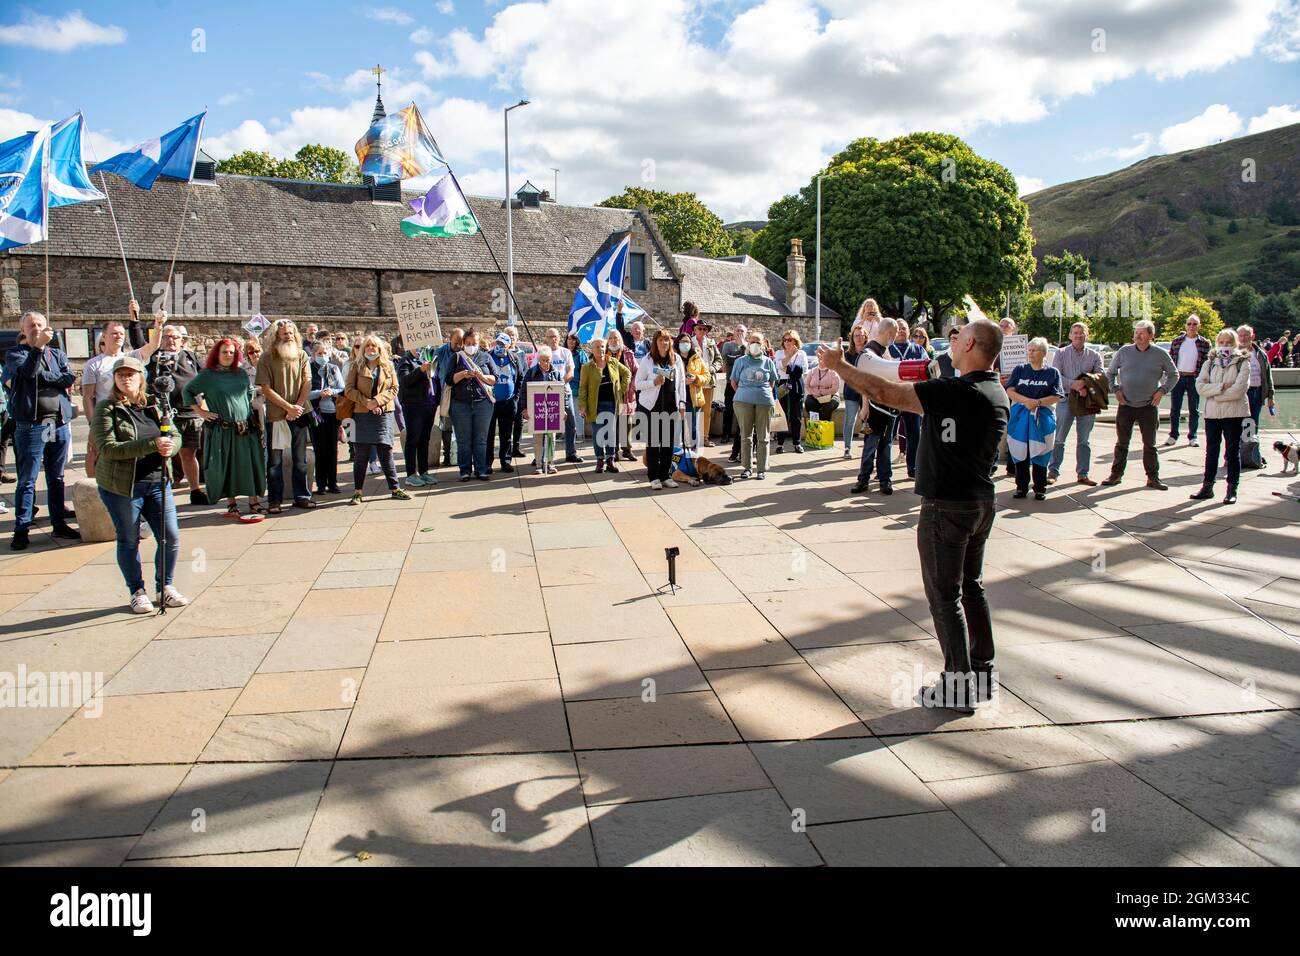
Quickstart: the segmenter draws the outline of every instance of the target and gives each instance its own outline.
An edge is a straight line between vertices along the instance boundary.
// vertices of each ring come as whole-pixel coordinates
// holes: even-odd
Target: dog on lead
[[[1286,475],[1289,471],[1300,475],[1300,445],[1275,440],[1273,447],[1282,456],[1283,464],[1282,474]]]
[[[694,454],[686,454],[682,448],[678,447],[673,449],[673,470],[671,476],[674,481],[695,486],[704,484],[729,485],[733,480],[727,473],[725,469],[705,457]],[[642,463],[648,466],[647,456],[643,454]]]

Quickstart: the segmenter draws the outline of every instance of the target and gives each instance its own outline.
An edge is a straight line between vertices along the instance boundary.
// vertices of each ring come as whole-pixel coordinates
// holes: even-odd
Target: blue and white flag
[[[634,316],[627,310],[631,300],[626,299],[623,288],[630,245],[630,235],[626,235],[618,244],[596,257],[579,287],[569,314],[568,330],[577,334],[580,342],[585,343],[595,338],[603,338],[614,325],[618,305],[621,300],[625,305],[624,312],[625,322],[633,322]],[[639,307],[633,306],[639,315],[646,314]]]
[[[48,238],[47,215],[49,160],[49,142],[51,127],[47,125],[40,130],[0,143],[0,250],[37,242]]]
[[[114,172],[141,188],[149,190],[161,174],[188,182],[192,179],[206,111],[188,119],[175,129],[97,164],[91,172]]]
[[[50,142],[49,208],[106,198],[91,184],[83,159],[84,119],[79,112],[52,127]]]

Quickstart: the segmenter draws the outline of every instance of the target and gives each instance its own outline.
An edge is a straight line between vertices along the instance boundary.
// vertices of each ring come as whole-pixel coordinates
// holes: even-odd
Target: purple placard
[[[532,412],[533,430],[539,432],[563,432],[564,422],[562,395],[554,391],[548,392],[534,391],[533,396],[533,405]]]

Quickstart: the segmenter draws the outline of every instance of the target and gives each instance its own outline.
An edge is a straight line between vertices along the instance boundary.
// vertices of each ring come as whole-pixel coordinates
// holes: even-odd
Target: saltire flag
[[[49,208],[106,198],[103,194],[91,183],[83,159],[84,123],[83,115],[79,112],[53,126],[50,141]]]
[[[581,343],[604,337],[609,329],[615,327],[615,317],[620,300],[625,303],[624,316],[627,323],[633,322],[633,316],[629,313],[623,287],[630,245],[630,234],[624,236],[619,243],[596,257],[578,289],[569,314],[568,331],[576,333]],[[640,315],[646,314],[639,307],[635,307]]]
[[[412,200],[410,206],[416,214],[401,221],[400,228],[406,237],[424,236],[441,236],[474,235],[480,231],[480,225],[464,198],[452,174],[448,173],[442,177],[423,195]]]
[[[362,174],[373,178],[375,183],[385,183],[424,175],[438,165],[446,165],[416,106],[413,102],[409,107],[376,122],[357,143],[355,148]]]
[[[1018,403],[1013,403],[1007,431],[1007,444],[1012,460],[1021,461],[1027,459],[1033,464],[1045,466],[1049,464],[1054,445],[1057,421],[1054,410],[1049,407],[1041,407],[1033,411]]]
[[[143,189],[150,189],[159,176],[164,175],[188,182],[192,179],[206,111],[188,119],[175,129],[97,164],[91,172],[114,172]]]
[[[0,144],[0,250],[37,242],[48,238],[48,220],[47,216],[50,125]]]

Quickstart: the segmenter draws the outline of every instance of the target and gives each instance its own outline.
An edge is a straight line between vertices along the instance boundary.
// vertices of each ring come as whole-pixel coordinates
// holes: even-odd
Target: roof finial
[[[382,119],[386,116],[386,111],[383,104],[381,95],[382,87],[382,75],[386,72],[382,66],[377,64],[371,71],[376,77],[376,83],[377,91],[375,108],[372,118],[372,125]]]

